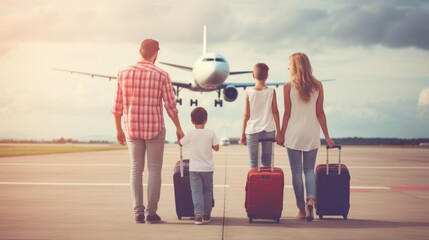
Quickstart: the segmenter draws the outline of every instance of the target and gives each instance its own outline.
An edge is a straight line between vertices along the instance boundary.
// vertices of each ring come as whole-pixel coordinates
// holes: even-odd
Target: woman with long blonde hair
[[[329,136],[326,118],[323,108],[323,88],[322,83],[315,78],[312,73],[312,68],[309,59],[305,53],[294,53],[289,58],[289,66],[291,81],[284,85],[284,113],[280,137],[277,143],[286,146],[292,174],[292,180],[297,206],[299,210],[297,218],[312,221],[314,217],[315,191],[315,177],[314,170],[317,153],[320,146],[320,127],[325,137],[327,144],[331,147],[335,145],[333,141]],[[302,175],[304,171],[307,200],[304,202],[304,187]]]

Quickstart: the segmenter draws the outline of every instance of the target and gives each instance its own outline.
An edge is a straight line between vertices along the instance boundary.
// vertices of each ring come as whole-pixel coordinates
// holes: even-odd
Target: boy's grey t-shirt
[[[190,144],[190,164],[189,171],[200,172],[209,172],[214,171],[214,164],[213,159],[212,146],[220,144],[216,135],[213,131],[206,129],[193,129],[186,134],[180,141],[181,145]]]

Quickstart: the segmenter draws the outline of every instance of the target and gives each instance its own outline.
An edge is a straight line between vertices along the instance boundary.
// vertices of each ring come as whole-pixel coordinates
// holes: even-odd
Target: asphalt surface
[[[178,220],[175,210],[173,183],[173,166],[180,156],[177,145],[166,145],[164,162],[161,198],[158,213],[164,219],[162,224],[135,224],[129,185],[129,160],[127,150],[65,154],[60,154],[5,158],[0,158],[0,239],[92,239],[229,239],[366,239],[429,239],[429,148],[350,147],[345,146],[342,151],[342,160],[349,168],[351,176],[351,206],[347,221],[339,217],[329,217],[325,220],[315,219],[312,223],[295,219],[297,213],[286,152],[284,148],[276,147],[276,165],[282,168],[285,174],[284,204],[281,221],[278,225],[272,221],[257,221],[249,224],[244,205],[246,175],[248,170],[247,149],[243,146],[223,146],[219,152],[215,153],[216,163],[214,196],[216,205],[212,212],[213,222],[206,225],[196,226],[190,219]],[[320,148],[316,164],[324,163],[326,159],[326,150]],[[336,149],[331,151],[330,156],[331,161],[337,161]],[[183,154],[187,155],[186,147]]]

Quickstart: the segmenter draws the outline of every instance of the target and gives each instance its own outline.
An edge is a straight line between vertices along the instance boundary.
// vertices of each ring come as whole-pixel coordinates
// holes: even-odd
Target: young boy
[[[181,145],[190,144],[190,164],[189,162],[190,183],[195,216],[195,224],[198,225],[211,222],[211,216],[213,193],[213,177],[214,167],[212,150],[219,151],[219,142],[214,132],[204,128],[207,121],[207,111],[201,107],[196,107],[191,114],[191,120],[195,127],[195,129],[188,132],[180,141]]]
[[[268,78],[268,66],[263,63],[259,63],[254,66],[253,73],[253,77],[255,80],[255,86],[247,92],[245,99],[245,111],[243,121],[242,135],[240,140],[241,144],[247,145],[250,157],[250,167],[253,168],[257,167],[258,151],[258,140],[265,138],[276,138],[276,131],[280,134],[280,128],[279,115],[276,98],[276,91],[272,88],[268,88],[265,84]],[[263,166],[271,166],[272,146],[273,142],[262,142],[262,149],[261,158]]]

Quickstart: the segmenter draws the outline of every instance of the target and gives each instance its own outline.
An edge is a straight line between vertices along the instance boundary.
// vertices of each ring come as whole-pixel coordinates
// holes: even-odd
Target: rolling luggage
[[[247,176],[246,188],[245,207],[250,224],[255,219],[272,219],[278,223],[280,222],[281,215],[283,208],[284,175],[282,169],[274,166],[274,143],[273,145],[272,158],[271,167],[261,167],[260,150],[258,154],[258,167],[250,169]],[[272,139],[260,139],[259,142],[266,141],[275,141]]]
[[[183,159],[182,152],[182,148],[180,148],[180,160],[176,162],[174,169],[173,179],[175,200],[176,209],[176,213],[179,220],[183,217],[188,217],[193,218],[195,217],[190,184],[189,171],[189,159]],[[214,207],[214,199],[213,201],[212,207]]]
[[[345,221],[346,220],[349,212],[350,204],[350,174],[346,165],[341,164],[341,146],[336,146],[332,148],[339,148],[339,164],[329,164],[329,148],[327,145],[327,157],[326,164],[321,164],[316,167],[316,213],[321,221],[325,215],[342,215]]]

